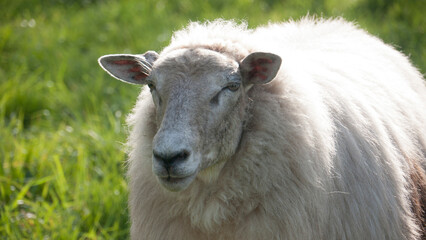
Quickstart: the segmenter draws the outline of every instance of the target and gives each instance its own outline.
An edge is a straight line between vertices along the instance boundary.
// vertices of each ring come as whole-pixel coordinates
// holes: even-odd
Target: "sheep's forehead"
[[[176,81],[183,82],[181,81],[202,82],[206,84],[213,82],[225,80],[224,79],[228,76],[238,71],[238,63],[234,60],[220,53],[211,50],[203,49],[179,49],[181,50],[176,50],[159,59],[155,64],[154,73],[156,80],[164,82],[168,84],[176,84]]]

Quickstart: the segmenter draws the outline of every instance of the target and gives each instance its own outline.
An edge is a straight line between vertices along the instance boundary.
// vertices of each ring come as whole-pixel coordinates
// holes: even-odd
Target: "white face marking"
[[[244,90],[238,70],[238,63],[219,53],[203,49],[186,49],[176,51],[158,60],[151,75],[153,98],[156,106],[158,131],[153,140],[153,171],[163,186],[172,191],[180,191],[188,187],[197,175],[204,181],[211,182],[218,178],[222,164],[235,153],[242,131],[244,100]]]

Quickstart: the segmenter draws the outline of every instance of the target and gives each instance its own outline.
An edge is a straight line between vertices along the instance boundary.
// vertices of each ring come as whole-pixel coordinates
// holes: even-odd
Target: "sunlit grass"
[[[125,175],[125,156],[123,143],[128,133],[124,124],[125,115],[129,112],[140,89],[134,86],[126,85],[112,79],[99,68],[96,61],[99,56],[111,53],[140,53],[150,49],[159,50],[167,44],[173,31],[182,27],[190,20],[201,20],[219,18],[245,19],[252,27],[272,21],[282,21],[291,17],[296,19],[309,13],[326,16],[342,15],[351,20],[357,20],[360,24],[387,41],[399,46],[414,59],[416,64],[425,71],[424,46],[421,42],[425,27],[421,8],[413,3],[409,6],[418,17],[407,18],[406,10],[394,4],[389,7],[387,15],[380,16],[374,11],[365,11],[365,0],[343,2],[334,0],[315,1],[277,0],[262,1],[240,0],[193,1],[189,0],[173,1],[158,0],[100,1],[37,0],[33,1],[22,0],[10,1],[0,0],[0,239],[127,239],[129,227],[127,204],[127,185]]]

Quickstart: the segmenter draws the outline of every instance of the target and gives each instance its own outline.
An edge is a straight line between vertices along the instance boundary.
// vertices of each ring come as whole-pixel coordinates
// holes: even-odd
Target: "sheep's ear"
[[[106,55],[99,58],[98,61],[101,67],[108,73],[115,78],[128,83],[137,84],[146,84],[146,79],[152,71],[152,67],[155,61],[158,57],[157,53],[153,51],[149,51],[145,53],[140,55],[122,54],[118,54]]]
[[[277,55],[271,53],[259,52],[255,52],[250,54],[244,58],[240,65],[240,71],[243,77],[243,81],[247,84],[264,84],[270,82],[277,74],[280,68],[281,62],[282,62],[281,58]]]

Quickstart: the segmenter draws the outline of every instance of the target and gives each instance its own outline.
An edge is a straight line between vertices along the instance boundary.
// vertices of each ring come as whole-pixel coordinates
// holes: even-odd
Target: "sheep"
[[[102,68],[115,78],[128,83],[145,85],[127,122],[130,127],[128,172],[130,196],[131,239],[378,239],[425,239],[426,89],[423,77],[404,55],[351,23],[340,18],[324,19],[306,17],[296,21],[273,23],[250,30],[246,24],[233,21],[219,20],[204,23],[192,22],[185,28],[174,33],[170,44],[158,54],[152,50],[140,55],[125,54],[105,55],[98,60]]]

